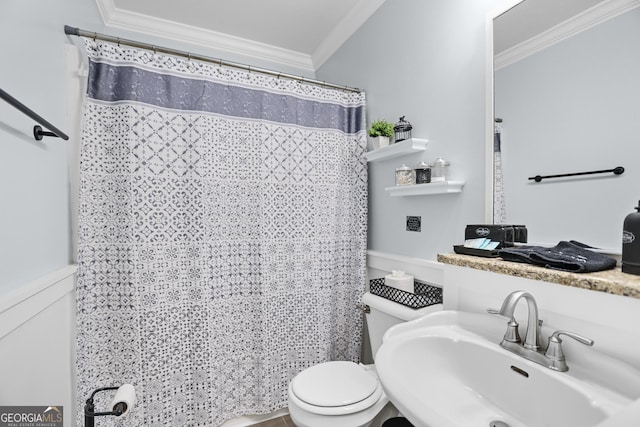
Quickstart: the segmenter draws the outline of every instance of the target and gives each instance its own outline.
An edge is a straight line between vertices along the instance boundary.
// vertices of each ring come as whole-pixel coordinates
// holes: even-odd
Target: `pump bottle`
[[[622,272],[636,275],[640,275],[640,200],[636,208],[637,212],[631,213],[625,218],[623,226],[622,245]]]

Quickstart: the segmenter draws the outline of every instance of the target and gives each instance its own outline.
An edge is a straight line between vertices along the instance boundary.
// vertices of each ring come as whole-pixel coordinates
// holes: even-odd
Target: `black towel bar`
[[[612,169],[592,171],[562,174],[542,176],[537,174],[535,177],[529,177],[528,180],[533,180],[540,183],[543,179],[551,178],[555,178],[575,176],[596,174],[607,173],[612,173],[616,175],[620,175],[624,173],[625,169],[621,166]]]
[[[10,95],[4,90],[0,89],[0,97],[8,103],[20,111],[46,128],[51,130],[51,132],[46,131],[45,132],[41,126],[35,125],[33,129],[33,135],[36,140],[42,140],[43,136],[48,136],[59,137],[66,141],[70,138],[66,134],[54,126],[32,110],[27,107],[15,98]]]

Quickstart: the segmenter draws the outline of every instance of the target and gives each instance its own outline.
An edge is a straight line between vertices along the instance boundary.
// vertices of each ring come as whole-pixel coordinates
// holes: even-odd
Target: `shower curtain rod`
[[[191,59],[218,64],[224,66],[245,70],[251,72],[255,72],[298,81],[305,83],[341,90],[360,93],[361,89],[349,87],[293,75],[233,62],[179,50],[121,38],[84,30],[66,25],[65,24],[64,29],[65,34],[102,40],[113,43],[122,44],[134,47],[172,55],[185,57]]]

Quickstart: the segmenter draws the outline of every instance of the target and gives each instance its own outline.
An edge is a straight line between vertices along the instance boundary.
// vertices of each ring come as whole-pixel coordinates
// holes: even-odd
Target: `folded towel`
[[[613,269],[616,265],[615,259],[606,256],[589,250],[587,245],[574,241],[569,242],[565,241],[561,241],[555,246],[550,248],[538,246],[525,246],[514,248],[509,248],[501,249],[498,253],[500,257],[507,261],[523,262],[558,270],[581,273],[585,273]]]

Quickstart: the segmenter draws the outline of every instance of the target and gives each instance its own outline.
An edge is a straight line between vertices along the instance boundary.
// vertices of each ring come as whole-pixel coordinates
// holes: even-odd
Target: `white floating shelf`
[[[465,183],[464,181],[444,181],[442,182],[435,182],[424,184],[419,184],[400,186],[388,187],[384,189],[391,194],[389,196],[411,196],[426,195],[439,194],[460,193]]]
[[[425,150],[429,141],[425,139],[412,138],[396,143],[368,152],[364,154],[365,159],[369,162],[393,158],[398,157]]]

